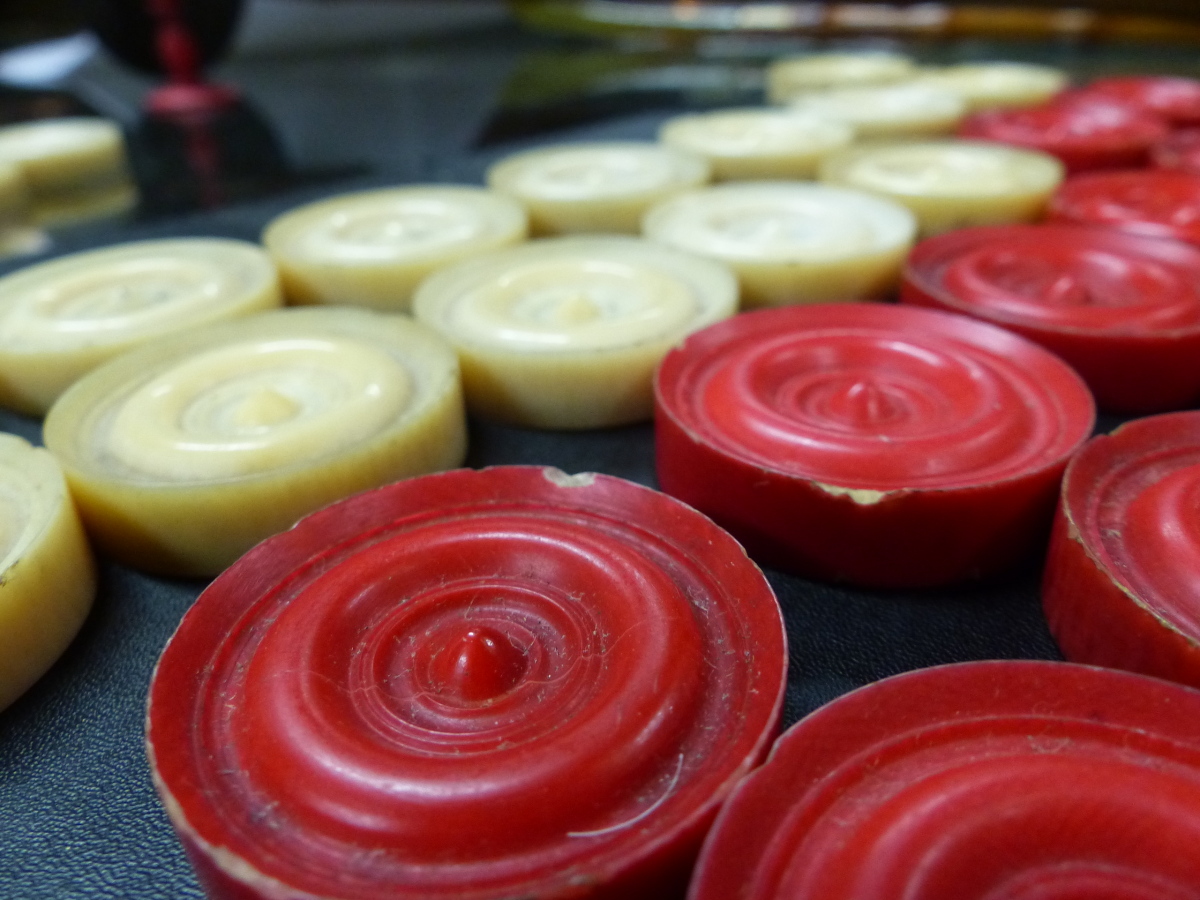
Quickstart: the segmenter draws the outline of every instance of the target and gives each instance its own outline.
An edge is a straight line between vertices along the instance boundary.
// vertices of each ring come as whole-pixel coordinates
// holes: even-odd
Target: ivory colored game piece
[[[854,127],[859,138],[933,136],[952,133],[967,111],[966,101],[957,93],[946,88],[916,83],[902,83],[893,85],[835,88],[801,96],[792,102],[791,109],[844,122]]]
[[[941,141],[853,147],[829,157],[821,166],[820,179],[824,182],[871,192],[904,204],[917,216],[922,237],[971,226],[1036,222],[1064,177],[1064,166],[1058,159],[1046,153],[984,142]]]
[[[17,166],[28,187],[32,216],[37,223],[50,226],[63,225],[114,214],[126,210],[136,202],[137,193],[130,180],[123,135],[116,123],[102,118],[74,117],[31,121],[0,128],[0,161]]]
[[[515,154],[496,163],[488,170],[488,185],[520,201],[529,213],[533,233],[543,235],[566,233],[638,233],[643,213],[654,203],[708,182],[712,171],[701,156],[652,143],[618,142],[551,146]]]
[[[845,123],[780,109],[731,109],[676,117],[667,121],[660,131],[660,139],[664,144],[703,156],[712,166],[714,180],[742,180],[772,178],[808,179],[814,177],[820,162],[831,153],[850,145],[854,137],[854,129]]]
[[[72,382],[98,365],[139,344],[175,332],[276,307],[282,303],[275,268],[261,248],[246,242],[217,238],[178,238],[122,244],[62,257],[22,269],[0,279],[0,404],[28,414],[41,415]]]
[[[348,194],[329,198],[291,210],[272,221],[264,232],[263,242],[279,266],[287,299],[293,303],[335,303],[367,306],[387,311],[408,311],[416,285],[435,270],[473,256],[523,241],[527,232],[527,218],[519,203],[500,194],[471,186],[413,186]]]
[[[127,564],[159,573],[196,576],[218,573],[258,541],[293,524],[299,517],[336,499],[396,479],[459,465],[465,455],[465,428],[457,363],[451,350],[435,333],[405,317],[340,307],[277,311],[160,340],[124,355],[79,380],[52,408],[43,427],[46,445],[62,463],[87,528],[102,549]]]
[[[96,591],[96,574],[88,546],[60,468],[49,453],[9,434],[0,434],[0,647],[0,711],[9,705],[49,669],[75,636],[90,608]]]
[[[932,85],[950,90],[960,95],[966,102],[971,112],[998,107],[1029,106],[1047,101],[1068,86],[1068,78],[1065,72],[1056,68],[1034,64],[1014,62],[980,62],[921,70],[915,79],[916,83]]]
[[[805,93],[830,88],[894,83],[910,78],[916,70],[915,63],[905,55],[877,52],[873,53],[829,53],[783,58],[772,63],[766,71],[767,97],[772,103],[786,103]]]
[[[687,334],[735,313],[738,287],[731,271],[719,264],[628,236],[563,238],[537,241],[464,263],[435,275],[419,288],[413,305],[416,317],[441,333],[459,352],[468,406],[476,413],[530,427],[570,429],[599,428],[648,419],[653,412],[652,374],[663,355]]]
[[[881,298],[897,284],[901,265],[916,235],[916,219],[910,211],[896,202],[855,190],[814,184],[763,181],[722,185],[686,194],[653,208],[644,219],[645,235],[653,241],[728,264],[739,278],[744,307]]]

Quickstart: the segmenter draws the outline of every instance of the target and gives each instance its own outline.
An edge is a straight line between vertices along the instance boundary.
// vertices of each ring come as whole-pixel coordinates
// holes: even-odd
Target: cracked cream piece
[[[698,155],[651,143],[619,142],[551,146],[515,154],[499,161],[488,170],[488,185],[518,200],[528,211],[533,232],[542,235],[566,233],[638,233],[643,212],[655,203],[710,181],[710,165]]]
[[[1068,77],[1062,70],[1035,64],[1012,62],[983,62],[924,69],[914,78],[914,83],[931,85],[953,91],[964,99],[970,112],[999,107],[1029,106],[1045,102],[1068,86]]]
[[[416,285],[435,270],[463,259],[524,241],[527,234],[527,217],[519,203],[501,194],[470,186],[414,186],[340,195],[293,209],[269,223],[262,240],[279,267],[288,300],[293,303],[338,303],[367,306],[386,311],[408,311]]]
[[[768,66],[766,74],[766,91],[769,102],[786,103],[808,92],[840,87],[887,84],[903,81],[912,76],[916,69],[912,60],[904,55],[879,52],[867,53],[825,53],[779,59]]]
[[[960,95],[943,87],[908,82],[894,85],[836,88],[804,95],[791,103],[793,110],[844,122],[854,128],[858,138],[943,135],[952,132],[966,113],[967,105]]]
[[[917,224],[912,213],[895,202],[858,191],[815,184],[780,182],[748,182],[722,185],[689,193],[654,207],[644,219],[645,234],[650,240],[728,264],[740,281],[743,307],[882,298],[895,287],[903,260],[914,239]]]
[[[706,113],[685,115],[669,119],[660,130],[659,137],[664,144],[702,156],[710,162],[715,180],[739,180],[781,178],[808,179],[814,177],[820,161],[832,152],[848,146],[854,139],[854,129],[845,123],[797,113],[784,109],[730,109]]]
[[[1064,178],[1064,165],[1050,154],[985,142],[945,141],[854,147],[832,156],[821,165],[821,181],[878,194],[904,204],[917,216],[922,237],[964,227],[1032,222],[1040,218],[1052,194]]]
[[[452,350],[435,333],[408,318],[343,307],[280,310],[163,339],[119,357],[80,380],[51,408],[44,425],[45,443],[62,464],[88,530],[102,549],[129,565],[163,574],[205,576],[217,573],[260,540],[292,525],[298,518],[337,499],[396,479],[458,466],[465,456],[466,436],[457,361]]]
[[[41,225],[64,225],[125,211],[136,202],[136,191],[130,179],[123,136],[116,123],[101,118],[78,117],[39,120],[0,127],[0,161],[18,167],[29,190],[32,218]]]
[[[414,315],[444,335],[458,350],[468,404],[474,413],[537,428],[579,429],[605,427],[648,419],[653,412],[652,376],[659,359],[686,335],[735,313],[737,305],[737,282],[726,267],[635,238],[613,236],[560,238],[534,242],[462,264],[435,275],[419,288],[414,303]]]
[[[86,617],[96,593],[96,576],[91,554],[59,466],[50,454],[10,434],[0,434],[0,648],[0,711],[9,705],[49,669],[71,642]]]
[[[0,404],[31,415],[41,415],[68,386],[96,366],[133,347],[168,334],[277,307],[282,302],[275,268],[263,250],[251,243],[219,238],[179,238],[117,245],[39,263],[0,278]]]

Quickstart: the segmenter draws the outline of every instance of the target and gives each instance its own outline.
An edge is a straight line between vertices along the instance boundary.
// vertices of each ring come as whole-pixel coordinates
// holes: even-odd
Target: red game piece
[[[901,295],[903,302],[975,316],[1023,335],[1062,357],[1084,377],[1101,408],[1124,413],[1145,413],[1184,408],[1200,398],[1200,250],[1180,242],[1146,238],[1111,229],[1064,225],[1042,225],[963,229],[923,241],[912,251],[906,266]]]
[[[1193,176],[1200,176],[1200,128],[1186,128],[1177,130],[1154,146],[1151,151],[1151,162],[1157,168],[1180,171]]]
[[[1127,76],[1097,79],[1091,83],[1079,93],[1100,98],[1105,98],[1162,116],[1175,126],[1200,125],[1200,80],[1182,77],[1156,76]]]
[[[1200,177],[1166,170],[1148,170],[1132,172],[1095,173],[1068,179],[1051,200],[1049,214],[1051,221],[1105,226],[1151,237],[1176,239],[1200,246]]]
[[[835,304],[786,307],[744,314],[694,334],[663,360],[656,382],[657,472],[662,488],[712,516],[746,544],[752,554],[779,567],[814,577],[875,586],[935,585],[998,571],[1043,543],[1066,458],[1092,433],[1093,399],[1079,376],[1058,358],[1021,337],[970,318],[928,310],[877,304]]]
[[[1087,443],[1067,468],[1045,573],[1042,596],[1047,618],[1064,654],[1071,660],[1128,669],[1200,687],[1200,412],[1191,411],[1139,419]]]
[[[1145,166],[1151,146],[1169,134],[1169,126],[1161,117],[1123,104],[1071,94],[1034,107],[987,110],[968,117],[958,129],[961,137],[989,140],[1040,150],[1058,156],[1072,173],[1103,169]]]
[[[210,898],[255,898],[655,898],[681,891],[703,835],[732,785],[762,759],[778,725],[785,679],[786,651],[781,613],[766,580],[735,542],[707,519],[667,496],[616,478],[523,466],[447,473],[403,481],[328,507],[250,551],[201,595],[165,649],[150,688],[147,741],[156,787]]]
[[[702,851],[688,900],[984,900],[1192,900],[1200,884],[1200,691],[1128,673],[1046,661],[987,661],[939,667],[899,675],[843,696],[798,723],[778,741],[768,762],[739,786],[719,817]]]

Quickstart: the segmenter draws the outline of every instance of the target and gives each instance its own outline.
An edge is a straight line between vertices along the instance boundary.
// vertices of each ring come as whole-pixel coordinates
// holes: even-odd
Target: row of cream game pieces
[[[131,179],[123,136],[117,124],[101,118],[77,117],[33,121],[0,127],[0,256],[37,251],[49,242],[43,230],[128,210],[136,201],[136,190]]]
[[[1068,77],[1062,70],[1044,65],[1007,61],[974,62],[947,66],[919,66],[912,58],[898,53],[877,51],[817,53],[780,58],[769,64],[766,73],[766,96],[770,102],[778,104],[819,100],[821,105],[831,104],[838,96],[827,92],[897,85],[917,86],[952,94],[961,100],[967,111],[973,112],[991,108],[1029,106],[1043,102],[1068,86]]]
[[[743,306],[879,298],[894,289],[903,260],[919,230],[1035,219],[1061,176],[1061,167],[1049,157],[996,145],[945,143],[898,146],[862,152],[848,168],[910,190],[906,199],[918,212],[892,200],[848,187],[792,182],[760,182],[683,190],[695,183],[676,174],[704,164],[652,143],[553,147],[504,160],[493,169],[493,182],[510,185],[517,196],[466,186],[399,188],[330,198],[286,213],[268,226],[263,239],[274,264],[254,246],[220,241],[151,242],[93,251],[34,265],[0,279],[0,403],[22,412],[41,415],[64,389],[91,368],[134,345],[169,332],[279,304],[275,265],[289,302],[357,305],[415,314],[451,338],[461,352],[538,354],[661,340],[663,348],[695,327]],[[546,208],[577,221],[560,224],[606,231],[643,217],[648,240],[526,241],[530,215],[545,226]],[[577,418],[508,409],[496,413],[515,422],[553,427],[593,427],[646,417],[650,408],[647,389],[642,400],[612,415]],[[481,396],[498,391],[468,386],[468,393]],[[647,384],[653,361],[637,379]]]

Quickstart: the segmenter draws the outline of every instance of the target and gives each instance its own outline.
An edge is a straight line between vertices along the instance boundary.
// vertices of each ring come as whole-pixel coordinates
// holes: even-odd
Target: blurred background
[[[696,108],[761,102],[763,70],[769,59],[785,54],[840,47],[899,48],[930,64],[1000,58],[1062,66],[1078,79],[1118,71],[1199,74],[1200,5],[1192,0],[1077,0],[1068,6],[1042,0],[975,3],[653,2],[638,0],[162,0],[4,0],[0,22],[0,122],[91,111],[115,119],[126,129],[143,201],[136,215],[152,217],[229,203],[316,181],[368,174],[408,181],[432,177],[448,155],[645,110]],[[198,118],[147,114],[148,96],[166,77],[161,30],[164,22],[182,25],[192,43],[193,62],[212,82],[236,86],[238,101]]]

